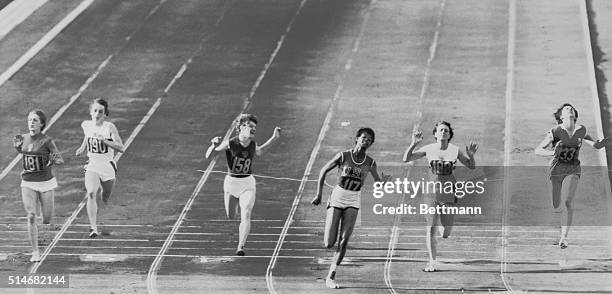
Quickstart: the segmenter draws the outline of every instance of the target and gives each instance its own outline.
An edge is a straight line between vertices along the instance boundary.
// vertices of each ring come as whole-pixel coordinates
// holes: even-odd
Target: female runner
[[[63,160],[61,155],[52,138],[42,133],[46,125],[47,121],[46,115],[40,110],[33,110],[28,115],[28,134],[16,135],[13,140],[14,146],[22,156],[23,167],[21,187],[23,204],[27,214],[27,226],[31,245],[33,250],[30,262],[37,262],[41,260],[38,244],[38,230],[36,222],[36,212],[39,205],[42,211],[43,219],[43,224],[49,224],[52,218],[54,209],[54,189],[58,186],[57,181],[52,171],[52,164],[62,164]]]
[[[83,121],[81,125],[84,133],[84,138],[81,145],[76,151],[77,156],[81,155],[86,149],[89,160],[85,168],[85,182],[87,202],[87,212],[90,224],[89,238],[94,238],[99,235],[97,224],[97,215],[98,211],[97,196],[99,190],[101,189],[102,200],[104,204],[107,204],[116,181],[116,176],[117,166],[114,160],[114,151],[120,152],[124,152],[124,147],[116,126],[111,122],[106,121],[107,116],[109,115],[108,104],[104,99],[98,98],[91,103],[89,108],[90,112],[91,120]]]
[[[457,146],[450,143],[454,134],[450,123],[445,121],[436,123],[432,132],[437,142],[424,146],[415,152],[414,150],[423,138],[422,134],[416,125],[413,131],[411,144],[405,152],[403,158],[404,162],[410,162],[426,156],[431,171],[430,180],[442,183],[450,182],[454,184],[456,180],[453,174],[454,169],[458,160],[467,167],[471,169],[475,169],[475,164],[474,155],[478,148],[478,144],[471,142],[465,149],[465,153]],[[436,268],[436,244],[435,233],[437,229],[438,219],[441,224],[441,234],[443,238],[449,238],[454,221],[454,214],[439,214],[437,208],[435,214],[426,214],[426,242],[429,258],[429,263],[424,269],[425,272],[433,272]],[[424,195],[424,203],[431,207],[447,207],[454,206],[458,200],[453,193],[445,193],[442,191],[436,191],[433,193],[428,193]]]
[[[335,279],[336,269],[341,263],[346,253],[348,243],[354,228],[360,206],[361,196],[361,189],[367,175],[371,173],[375,181],[387,181],[390,177],[383,173],[381,178],[378,173],[375,160],[366,154],[366,150],[374,143],[376,133],[370,128],[360,128],[356,134],[355,145],[352,149],[338,153],[320,170],[317,194],[312,201],[313,206],[321,203],[323,187],[327,173],[338,166],[339,180],[332,192],[327,204],[327,211],[324,238],[325,247],[329,249],[333,247],[337,239],[339,239],[337,249],[334,255],[334,260],[331,265],[326,280],[326,287],[331,288],[340,288]]]
[[[563,213],[560,235],[558,245],[561,249],[567,248],[568,244],[567,237],[569,229],[572,223],[573,213],[572,202],[577,188],[578,180],[581,174],[581,168],[579,158],[579,153],[583,142],[597,149],[604,147],[607,143],[607,138],[595,142],[587,133],[586,127],[576,123],[578,116],[578,112],[570,103],[565,103],[558,108],[553,115],[558,124],[549,131],[544,140],[535,148],[535,154],[542,156],[553,156],[550,162],[549,177],[551,182],[552,200],[552,204],[555,211]],[[562,199],[561,192],[564,182],[567,188],[567,195]],[[560,206],[562,200],[564,201],[565,211]],[[552,150],[547,150],[548,147],[552,147]]]

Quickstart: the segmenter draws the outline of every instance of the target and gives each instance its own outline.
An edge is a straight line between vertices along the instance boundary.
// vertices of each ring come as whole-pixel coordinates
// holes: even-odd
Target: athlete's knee
[[[426,229],[426,235],[429,236],[435,235],[435,234],[437,227],[435,226],[427,226]]]
[[[87,191],[86,192],[86,196],[89,198],[95,198],[95,197],[97,193],[98,192],[94,190],[94,191],[89,190]]]
[[[28,223],[33,224],[36,222],[36,213],[33,211],[28,211],[27,214],[26,219],[27,217]]]

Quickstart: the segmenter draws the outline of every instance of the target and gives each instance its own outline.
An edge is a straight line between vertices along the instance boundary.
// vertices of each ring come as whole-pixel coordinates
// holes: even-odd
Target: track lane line
[[[502,235],[500,271],[500,279],[510,294],[514,292],[506,274],[508,262],[507,258],[510,232],[508,224],[509,203],[510,199],[509,169],[511,165],[512,131],[512,101],[515,84],[515,80],[514,76],[515,72],[516,26],[516,0],[509,0],[508,7],[509,12],[508,27],[508,37],[506,77],[505,106],[504,141],[504,178],[502,204]]]
[[[210,162],[189,198],[162,247],[148,270],[146,283],[148,292],[152,294],[158,293],[156,281],[157,277],[157,273],[161,265],[165,253],[173,243],[174,235],[176,235],[181,225],[199,193],[203,187],[212,171],[219,156],[215,155]],[[307,0],[302,0],[296,12],[288,24],[284,32],[277,42],[276,46],[269,59],[262,69],[244,102],[241,110],[231,124],[225,135],[223,140],[228,139],[235,127],[237,120],[249,107],[256,92],[285,41],[286,37],[291,30],[295,21],[299,15]]]
[[[158,4],[151,10],[140,25],[125,38],[123,43],[115,50],[115,52],[106,57],[98,66],[94,72],[89,76],[83,85],[79,88],[77,92],[70,97],[67,103],[61,106],[58,110],[49,120],[45,128],[42,132],[46,133],[50,128],[67,110],[75,101],[79,99],[84,92],[110,62],[112,58],[122,50],[132,37],[134,35],[140,30],[151,16],[158,10],[161,5],[168,0],[160,0]],[[0,181],[2,181],[21,159],[23,155],[19,154],[0,172]],[[4,80],[0,75],[0,87],[18,70],[24,65],[22,65]],[[94,0],[85,0],[83,3],[87,1],[92,2]],[[2,74],[7,74],[8,71]],[[83,10],[87,7],[83,8]]]
[[[37,271],[53,248],[60,240],[62,236],[67,230],[83,208],[85,207],[87,201],[87,197],[84,197],[77,207],[63,225],[59,232],[55,235],[53,239],[41,255],[41,260],[33,265],[29,272],[32,274]],[[167,86],[161,96],[156,99],[156,101],[145,115],[140,121],[127,139],[124,145],[124,151],[126,151],[149,120],[161,104],[162,99],[170,88]],[[166,0],[161,0],[151,11],[147,16],[142,24],[137,28],[133,32],[130,36],[133,36],[136,32],[140,30],[148,18],[153,15]],[[183,67],[191,63],[193,54],[181,67],[170,82],[172,84],[181,77],[184,72]],[[125,38],[124,43],[117,50],[118,53],[124,46],[131,38]],[[118,161],[122,157],[124,153],[118,153],[113,160]],[[108,62],[113,55],[111,55],[104,61]],[[202,43],[194,55],[201,49]]]
[[[27,51],[4,72],[0,76],[0,87],[7,81],[53,40],[61,31],[69,25],[84,11],[92,4],[94,0],[84,0],[67,15],[36,43]]]
[[[422,122],[424,106],[424,98],[429,86],[429,80],[432,64],[436,56],[440,31],[442,24],[446,4],[446,0],[441,0],[439,6],[439,10],[437,18],[436,26],[433,38],[429,48],[429,55],[426,64],[418,100],[418,105],[416,125],[420,125]],[[387,257],[385,261],[383,272],[383,278],[390,294],[397,294],[392,284],[391,269],[392,262],[401,230],[400,227],[401,215],[395,215],[387,252]],[[405,172],[407,178],[410,173],[410,169],[415,164],[411,162],[407,164]],[[398,203],[403,203],[406,195],[402,192],[402,196],[398,199]]]
[[[352,68],[353,56],[358,50],[360,45],[360,41],[363,35],[371,14],[372,7],[376,2],[376,0],[371,0],[368,6],[366,14],[363,21],[358,35],[352,47],[350,56],[345,64],[343,73],[339,80],[338,84],[327,113],[308,161],[297,192],[286,220],[285,221],[271,259],[266,270],[266,285],[269,293],[277,293],[274,284],[273,271],[283,243],[298,207],[313,166],[323,140],[329,128],[332,116],[333,116],[336,103],[342,92],[345,83],[343,83],[348,71]]]

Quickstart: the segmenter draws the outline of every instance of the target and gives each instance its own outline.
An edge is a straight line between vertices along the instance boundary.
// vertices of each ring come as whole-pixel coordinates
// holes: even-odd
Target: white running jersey
[[[86,139],[88,156],[90,163],[98,162],[108,163],[109,161],[113,161],[114,155],[114,150],[105,144],[97,137],[101,136],[106,139],[113,141],[115,140],[111,131],[112,122],[104,121],[101,126],[96,126],[94,121],[89,120],[87,121],[83,121],[81,125]]]
[[[425,152],[429,165],[433,173],[437,175],[450,175],[455,167],[458,156],[459,148],[455,145],[449,143],[446,150],[440,150],[438,143],[432,143],[421,148],[418,152]]]

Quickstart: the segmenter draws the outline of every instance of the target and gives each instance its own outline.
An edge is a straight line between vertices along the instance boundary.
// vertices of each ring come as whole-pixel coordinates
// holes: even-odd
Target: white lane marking
[[[45,249],[41,256],[40,262],[36,262],[30,269],[30,273],[35,273],[45,260],[46,257],[68,229],[72,223],[76,218],[87,202],[87,197],[84,197],[77,207],[63,224],[62,227]],[[56,114],[60,114],[56,116],[54,115],[55,120],[50,120],[50,124],[59,118],[64,111],[75,101],[81,94],[96,77],[101,70],[105,67],[113,56],[112,53],[102,62],[94,74],[87,79],[87,81],[71,99],[72,102],[63,106]],[[141,121],[138,126],[139,126],[148,120],[151,113],[155,111],[159,105],[160,98],[158,98],[156,103],[151,108],[147,114]],[[141,130],[137,127],[132,133],[124,145],[126,150],[131,145],[135,134]],[[130,35],[133,35],[140,30],[151,14],[149,14],[145,19]],[[152,9],[155,10],[167,0],[160,0],[158,4]],[[124,43],[119,47],[115,53],[119,52],[125,45],[128,41],[124,41]],[[120,153],[115,156],[115,161],[118,161],[122,154]],[[49,129],[46,127],[45,131]]]
[[[512,121],[512,103],[514,88],[515,57],[516,23],[516,0],[509,0],[508,41],[506,76],[505,107],[504,142],[504,178],[502,206],[502,240],[501,249],[502,253],[500,267],[500,276],[505,288],[511,293],[515,293],[514,292],[506,274],[508,261],[507,260],[508,240],[510,232],[508,224],[509,203],[511,195],[510,192],[510,181],[508,172],[511,165],[511,157]]]
[[[83,93],[97,77],[104,68],[108,65],[110,61],[127,43],[135,33],[139,31],[153,13],[149,13],[142,23],[132,32],[116,50],[115,53],[111,54],[106,58],[102,62],[79,89],[77,92],[70,97],[68,102],[60,107],[56,113],[50,118],[43,133],[47,132],[50,128],[78,98],[80,98]],[[21,159],[23,155],[19,154],[0,172],[0,181],[2,181]],[[150,11],[152,12],[157,10],[167,0],[162,0]],[[0,80],[0,87],[7,80]]]
[[[590,36],[590,31],[588,23],[588,11],[586,5],[586,0],[580,1],[580,12],[584,35],[585,50],[587,61],[587,69],[594,109],[596,127],[597,129],[597,138],[596,139],[605,137],[602,124],[601,109],[598,92],[594,61],[592,50],[592,42]],[[611,191],[610,183],[608,176],[610,171],[607,167],[607,161],[605,149],[603,148],[597,151],[599,156],[600,162],[602,166],[606,166],[608,173],[602,173],[604,185],[603,194],[609,196]],[[612,197],[605,197],[608,210],[608,221],[612,218]],[[609,239],[610,246],[612,249],[612,225],[602,232],[606,232]]]
[[[10,3],[0,11],[0,40],[4,38],[12,29],[21,23],[31,15],[35,11],[47,2],[49,0],[15,0]]]
[[[67,15],[36,43],[27,51],[13,64],[4,72],[0,76],[0,87],[8,80],[36,55],[47,45],[65,28],[85,10],[92,4],[94,0],[84,0]]]
[[[344,67],[344,71],[337,87],[320,131],[314,147],[310,155],[305,171],[303,175],[297,192],[279,238],[274,252],[266,270],[266,283],[269,293],[275,293],[273,271],[278,256],[288,231],[298,207],[314,162],[318,154],[320,147],[329,127],[334,111],[335,105],[341,94],[344,86],[344,78],[351,67],[353,60],[353,56],[359,49],[360,42],[371,14],[371,9],[376,0],[371,0],[368,6],[366,14],[363,21],[358,35],[351,50],[352,54],[348,59]]]
[[[426,64],[421,87],[418,99],[417,117],[416,122],[417,126],[421,125],[423,114],[425,93],[426,93],[429,86],[429,81],[432,63],[436,56],[440,31],[442,24],[445,8],[446,0],[440,0],[440,7],[437,18],[436,26],[432,42],[429,48],[429,55]],[[391,270],[392,262],[394,258],[395,252],[401,229],[400,228],[401,215],[396,215],[392,228],[387,255],[383,271],[383,277],[389,292],[393,294],[397,293],[394,288],[392,283]],[[409,163],[406,171],[406,175],[408,178],[409,169],[413,163]],[[405,197],[405,193],[397,200],[403,202]]]
[[[218,156],[214,156],[189,198],[162,247],[155,259],[152,263],[148,271],[147,278],[147,289],[149,293],[154,294],[158,293],[156,284],[157,274],[165,253],[173,243],[174,236],[177,234],[178,230],[181,225],[199,193],[203,187],[216,163]],[[275,48],[266,64],[264,66],[244,102],[241,110],[234,120],[224,136],[224,141],[230,136],[234,129],[238,119],[248,108],[256,92],[281,48],[297,17],[300,13],[307,0],[302,0],[295,14],[289,22],[284,34],[278,40]]]

